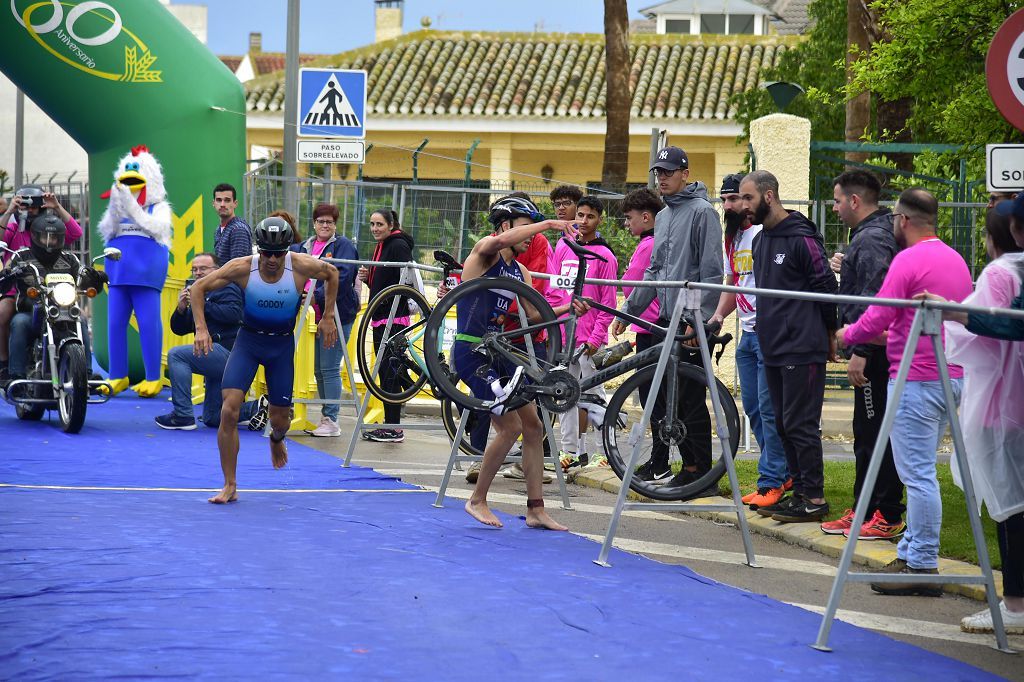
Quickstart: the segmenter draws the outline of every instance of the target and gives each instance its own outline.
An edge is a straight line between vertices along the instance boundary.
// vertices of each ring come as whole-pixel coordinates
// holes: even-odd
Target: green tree
[[[807,34],[807,40],[786,51],[781,58],[778,67],[765,69],[761,75],[763,81],[785,81],[798,84],[805,89],[807,95],[796,98],[787,108],[787,113],[807,118],[812,122],[812,138],[823,140],[844,140],[845,121],[844,70],[847,28],[846,0],[813,0],[807,9],[814,25]],[[756,87],[734,96],[737,109],[737,119],[744,127],[743,139],[748,136],[750,121],[777,111],[775,105],[765,90]]]
[[[997,111],[988,93],[985,76],[985,59],[993,36],[1005,18],[1022,5],[1019,1],[983,0],[876,0],[871,6],[889,40],[877,42],[853,64],[854,78],[848,94],[870,91],[877,99],[889,102],[908,97],[912,102],[906,124],[912,132],[913,141],[967,145],[973,147],[995,142],[1024,141],[1024,135],[1012,128]],[[899,130],[875,130],[876,139],[887,139]],[[833,0],[816,0],[816,5]],[[966,149],[965,155],[973,154],[973,150]]]

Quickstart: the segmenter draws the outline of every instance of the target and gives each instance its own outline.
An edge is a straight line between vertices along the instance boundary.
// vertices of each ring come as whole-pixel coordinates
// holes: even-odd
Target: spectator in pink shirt
[[[577,203],[576,223],[579,229],[579,243],[602,255],[608,262],[592,259],[587,261],[587,278],[618,280],[617,261],[608,244],[601,237],[597,229],[601,222],[604,210],[603,202],[599,198],[586,196]],[[562,329],[564,344],[572,348],[585,347],[583,355],[567,369],[582,379],[597,372],[591,356],[607,343],[609,325],[614,318],[611,314],[595,309],[590,309],[577,320],[574,340],[564,338],[565,328]],[[562,452],[560,458],[567,460],[568,466],[585,465],[589,462],[585,440],[588,423],[586,410],[565,413],[560,420]],[[547,269],[550,274],[575,277],[580,267],[579,258],[560,238]],[[612,308],[616,306],[616,286],[586,284],[582,295]],[[571,292],[551,287],[545,295],[554,309],[565,308],[571,299]],[[591,392],[604,396],[603,387]]]
[[[890,440],[898,473],[907,490],[907,529],[897,548],[897,559],[889,571],[907,574],[937,574],[942,505],[936,473],[936,451],[949,417],[931,339],[921,336],[913,355],[907,382],[899,403]],[[901,193],[892,215],[896,240],[903,249],[894,258],[877,295],[881,298],[910,299],[926,290],[958,303],[972,293],[972,280],[964,259],[936,236],[938,203],[932,193],[913,187]],[[867,343],[888,331],[887,352],[891,364],[889,389],[890,397],[915,314],[913,309],[871,305],[856,322],[835,332],[837,341],[846,346]],[[888,595],[942,596],[942,585],[925,583],[893,583],[877,582],[870,585],[875,592]],[[954,394],[958,402],[961,395],[963,371],[958,365],[948,365]]]
[[[65,244],[69,245],[82,237],[83,230],[69,212],[65,210],[52,192],[47,192],[39,185],[26,185],[18,190],[0,216],[0,225],[5,226],[2,239],[12,251],[30,246],[31,240],[29,227],[34,219],[47,208],[64,222],[66,230]],[[10,291],[0,292],[0,380],[5,379],[8,371],[9,355],[9,333],[11,320],[15,313],[15,291],[12,287]],[[0,263],[6,263],[10,257],[10,253],[4,252],[0,256]]]

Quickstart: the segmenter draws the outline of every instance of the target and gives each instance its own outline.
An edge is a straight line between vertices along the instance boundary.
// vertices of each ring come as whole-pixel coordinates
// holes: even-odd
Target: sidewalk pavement
[[[772,537],[787,543],[806,548],[837,559],[841,556],[846,540],[843,536],[827,535],[821,532],[818,523],[780,523],[746,509],[746,516],[751,532]],[[860,541],[857,545],[852,562],[872,568],[882,568],[897,559],[895,543],[887,541]],[[581,486],[600,489],[619,495],[622,483],[611,468],[590,466],[571,473],[566,480]],[[977,575],[980,569],[973,564],[944,558],[939,558],[939,573],[955,575]],[[982,601],[986,599],[984,586],[979,584],[944,584],[942,590]],[[734,512],[687,512],[703,518],[736,524],[737,520]],[[994,580],[998,594],[1002,594],[1002,573],[994,570]],[[695,500],[710,503],[733,501],[719,496],[714,498],[703,498]],[[634,501],[652,501],[630,490],[628,497]]]

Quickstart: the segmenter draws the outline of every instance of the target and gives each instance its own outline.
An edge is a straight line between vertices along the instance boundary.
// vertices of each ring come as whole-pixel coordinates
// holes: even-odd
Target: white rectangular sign
[[[297,161],[304,163],[339,163],[360,164],[364,163],[365,153],[365,143],[360,140],[301,140],[297,141]]]
[[[987,190],[991,192],[1013,192],[1024,190],[1024,145],[1018,144],[991,144],[986,146],[986,176]]]

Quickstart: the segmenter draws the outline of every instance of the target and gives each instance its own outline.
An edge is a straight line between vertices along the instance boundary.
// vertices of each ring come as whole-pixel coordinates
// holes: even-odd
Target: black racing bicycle
[[[426,320],[422,350],[436,390],[463,408],[479,411],[490,410],[492,402],[475,397],[454,371],[451,350],[445,338],[445,321],[452,308],[493,288],[510,292],[529,315],[527,324],[517,329],[489,333],[471,347],[484,360],[476,371],[482,378],[494,373],[503,381],[519,366],[526,379],[513,388],[503,404],[512,410],[533,401],[552,412],[563,414],[576,407],[587,391],[635,370],[613,393],[605,412],[618,418],[604,418],[601,429],[605,453],[613,470],[622,479],[635,442],[641,441],[640,468],[646,467],[654,454],[664,457],[667,449],[673,473],[712,451],[712,413],[703,366],[684,360],[700,351],[684,344],[697,336],[696,332],[676,334],[659,397],[659,404],[672,407],[641,431],[642,409],[668,329],[582,297],[587,259],[606,260],[599,254],[566,239],[570,248],[580,257],[580,265],[572,285],[572,299],[650,331],[660,342],[581,381],[568,370],[577,348],[562,348],[562,328],[567,339],[573,339],[578,319],[574,309],[560,320],[542,295],[523,282],[509,278],[484,277],[462,283],[437,304]],[[643,495],[656,500],[688,500],[715,486],[727,469],[721,454],[706,471],[654,481],[633,475],[630,488]],[[731,456],[736,454],[739,438],[739,417],[735,402],[727,387],[716,379],[715,384],[728,427]],[[717,325],[706,327],[711,352],[720,358],[732,335],[716,335]],[[544,339],[535,343],[524,343],[524,339]],[[530,347],[539,347],[543,352],[529,352]]]

